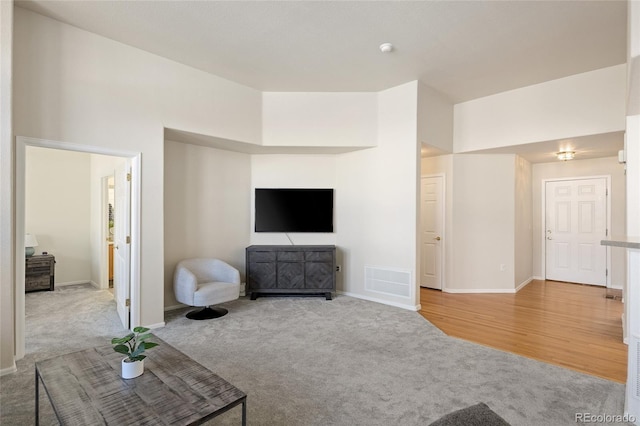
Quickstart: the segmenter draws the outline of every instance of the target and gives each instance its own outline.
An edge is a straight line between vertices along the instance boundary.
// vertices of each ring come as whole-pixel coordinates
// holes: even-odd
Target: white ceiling
[[[448,96],[454,103],[626,62],[627,1],[211,1],[91,1],[17,0],[17,5],[89,31],[263,91],[378,91],[417,79]],[[568,145],[577,152],[576,159],[615,156],[623,144],[622,132],[573,139],[536,143],[483,151],[489,153],[515,153],[534,163],[554,161],[553,154]],[[253,152],[259,148],[242,146],[168,128],[169,136],[174,140]],[[390,54],[382,54],[377,46],[389,41],[396,47]],[[423,156],[441,155],[436,149],[426,147]],[[276,153],[278,148],[273,148],[255,153]]]
[[[15,4],[75,26],[264,91],[377,91],[417,79],[449,96],[455,103],[520,87],[626,62],[626,1],[254,1],[69,1],[27,0]],[[385,41],[395,45],[393,53],[382,54],[377,47]]]
[[[623,149],[624,145],[624,131],[586,136],[575,138],[556,140],[533,143],[469,152],[471,154],[517,154],[532,163],[542,163],[558,161],[555,154],[562,151],[575,151],[575,160],[580,160],[607,157],[617,157],[618,151]],[[430,156],[441,155],[442,153],[431,154],[427,153],[425,156]]]

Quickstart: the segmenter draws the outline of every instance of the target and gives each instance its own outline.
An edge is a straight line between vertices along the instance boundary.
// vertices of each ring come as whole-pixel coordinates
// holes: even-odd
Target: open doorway
[[[113,295],[113,285],[114,269],[113,260],[115,223],[114,219],[115,199],[115,180],[113,175],[102,177],[102,199],[101,212],[103,216],[101,221],[102,225],[107,227],[103,231],[107,237],[106,238],[106,243],[108,256],[107,265],[107,275],[106,280],[108,283],[108,289]]]
[[[110,151],[95,147],[19,137],[16,140],[16,235],[24,235],[28,227],[37,227],[31,216],[35,208],[27,189],[47,180],[54,180],[51,175],[41,175],[34,181],[27,171],[28,149],[48,149],[50,153],[72,153],[89,155],[91,159],[83,167],[87,170],[88,176],[75,178],[79,180],[90,180],[89,186],[95,185],[95,191],[86,190],[84,195],[80,197],[75,187],[67,188],[58,187],[48,195],[39,194],[49,202],[49,208],[40,206],[37,213],[42,213],[44,222],[50,221],[46,228],[40,228],[41,238],[39,252],[55,250],[60,253],[57,269],[61,275],[55,280],[61,284],[77,284],[81,282],[87,282],[99,288],[108,288],[108,280],[102,279],[108,277],[108,247],[105,243],[108,237],[108,227],[103,224],[109,214],[101,214],[101,178],[108,174],[101,171],[101,167],[91,167],[91,162],[100,163],[97,159],[109,157],[113,164],[120,163],[127,169],[128,193],[127,197],[130,202],[126,215],[132,225],[127,231],[126,245],[128,264],[124,270],[127,283],[127,297],[122,300],[127,303],[126,315],[123,319],[126,328],[130,327],[129,318],[136,326],[139,318],[139,250],[140,154]],[[25,351],[25,264],[22,258],[25,249],[23,238],[16,238],[16,277],[16,359],[23,358]],[[78,248],[68,249],[74,244],[74,240],[82,239],[81,247],[90,252],[88,267],[80,268],[82,275],[71,275],[77,272],[67,267],[77,260],[64,255]],[[90,218],[81,220],[89,230],[90,236],[79,238],[77,233],[67,224],[76,220],[76,212],[78,217],[86,215]],[[96,211],[91,215],[91,206],[80,213],[69,208],[75,198],[87,198]],[[54,206],[63,208],[70,217],[59,218],[61,223],[50,223],[51,219],[47,214],[51,214]],[[114,166],[105,166],[111,170],[110,174],[114,174]],[[131,188],[135,188],[135,196],[131,197]],[[86,182],[78,182],[78,187],[83,187]],[[27,184],[27,178],[32,179],[31,184]],[[60,170],[56,173],[64,174],[65,170]]]

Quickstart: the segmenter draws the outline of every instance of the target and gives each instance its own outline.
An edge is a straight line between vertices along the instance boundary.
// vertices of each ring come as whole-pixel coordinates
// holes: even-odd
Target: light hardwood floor
[[[613,300],[605,297],[606,288],[550,281],[535,280],[515,294],[454,294],[421,288],[421,314],[427,319],[447,334],[481,344],[622,383],[626,383],[627,347],[623,342],[621,317],[624,307],[619,297]]]

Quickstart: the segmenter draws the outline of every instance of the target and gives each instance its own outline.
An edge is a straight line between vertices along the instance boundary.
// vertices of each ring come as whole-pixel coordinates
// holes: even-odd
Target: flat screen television
[[[255,232],[327,233],[333,231],[333,189],[255,188]]]

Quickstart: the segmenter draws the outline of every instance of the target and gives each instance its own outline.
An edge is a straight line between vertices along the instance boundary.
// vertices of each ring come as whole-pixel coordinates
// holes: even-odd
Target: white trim
[[[14,362],[12,366],[5,368],[0,370],[0,377],[3,376],[17,372],[17,368],[15,362]]]
[[[164,310],[165,312],[175,310],[181,309],[189,306],[190,305],[181,304],[177,304],[179,305],[174,305],[165,307]]]
[[[129,158],[131,161],[133,174],[131,182],[132,186],[131,205],[132,238],[131,251],[131,279],[130,283],[131,293],[131,328],[140,324],[140,222],[141,186],[141,153],[115,150],[87,145],[82,145],[73,143],[17,136],[15,144],[15,235],[25,235],[25,189],[26,147],[30,146]],[[17,255],[15,261],[15,356],[16,360],[25,357],[25,308],[24,273],[25,263],[22,255]],[[15,253],[24,253],[24,238],[15,238]]]
[[[166,324],[163,320],[163,322],[144,326],[145,327],[152,330],[162,328],[166,326]],[[135,327],[131,327],[132,330]]]
[[[441,199],[442,235],[441,243],[442,247],[441,260],[441,290],[446,289],[446,241],[447,243],[446,234],[446,192],[447,194],[446,185],[446,173],[437,173],[433,174],[429,174],[421,175],[421,179],[420,183],[422,184],[422,179],[427,178],[440,177],[442,178]],[[417,277],[418,293],[421,286],[421,273],[420,269],[421,263],[420,249],[422,245],[421,239],[422,230],[419,225],[419,229],[418,260],[418,272]],[[421,215],[422,200],[421,199],[421,185],[420,188],[420,197],[419,204],[420,208],[419,211]],[[419,222],[421,225],[421,217],[419,217]]]
[[[349,292],[339,291],[338,289],[337,293],[339,294],[373,302],[379,303],[408,310],[413,311],[417,311],[421,309],[421,305],[410,305],[393,302],[385,300],[362,295]]]
[[[140,313],[141,299],[140,295],[141,273],[140,263],[141,249],[141,201],[142,197],[141,190],[141,177],[142,173],[141,168],[142,154],[139,153],[131,159],[131,184],[130,221],[131,225],[130,270],[130,328],[140,325]]]
[[[99,286],[105,289],[109,288],[109,248],[108,235],[109,237],[108,222],[108,183],[110,176],[102,176],[100,179],[100,214],[99,236],[100,246],[98,250],[99,254],[98,271],[100,281]]]
[[[54,287],[61,287],[74,285],[85,284],[90,284],[95,287],[97,285],[91,280],[75,280],[77,281],[59,282],[61,283],[56,282]]]
[[[103,290],[99,285],[99,284],[92,280],[88,283],[93,287],[99,290]]]
[[[543,277],[537,276],[533,276],[532,279],[537,280],[545,281],[545,278]]]
[[[605,179],[607,192],[606,201],[606,212],[607,228],[609,232],[609,236],[611,236],[611,201],[612,197],[611,190],[611,175],[595,175],[593,176],[565,177],[559,178],[547,178],[541,180],[541,218],[541,227],[540,231],[541,245],[541,273],[544,278],[538,278],[546,281],[546,182],[566,181],[596,179]],[[606,281],[605,288],[611,288],[611,258],[609,245],[606,247],[607,259],[607,267],[608,273],[606,277]]]
[[[517,290],[515,289],[480,289],[476,288],[464,289],[456,289],[448,288],[441,291],[448,293],[467,293],[472,294],[477,293],[481,294],[485,293],[508,294],[515,294]]]
[[[531,277],[524,281],[515,288],[515,292],[517,293],[519,291],[534,280],[534,279],[535,278]]]

